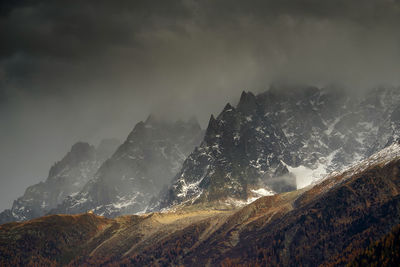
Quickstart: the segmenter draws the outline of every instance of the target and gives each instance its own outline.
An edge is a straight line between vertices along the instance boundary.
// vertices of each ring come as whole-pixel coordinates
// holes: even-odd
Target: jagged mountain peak
[[[96,148],[88,143],[84,142],[78,142],[73,145],[72,146],[69,152],[64,156],[62,160],[55,163],[50,169],[48,178],[55,176],[56,175],[64,168],[68,165],[74,165],[84,160],[90,159],[94,159],[96,156]]]
[[[243,200],[251,196],[250,191],[257,187],[265,188],[276,192],[283,192],[302,187],[332,171],[337,170],[366,157],[382,148],[395,137],[400,128],[395,119],[400,93],[393,90],[372,91],[362,96],[346,95],[344,91],[337,91],[309,86],[302,86],[295,89],[272,87],[265,92],[257,95],[243,91],[236,109],[228,103],[217,117],[211,116],[203,142],[186,160],[161,204],[162,208],[181,203],[189,203],[236,197]],[[379,103],[372,102],[368,99],[379,99]]]
[[[248,114],[256,111],[257,101],[256,96],[251,92],[250,91],[246,93],[244,90],[242,93],[238,104],[237,107],[238,110],[245,114]]]
[[[235,108],[228,102],[223,109],[222,113],[225,112],[229,112],[235,110]]]
[[[70,150],[61,160],[57,162],[50,168],[48,177],[45,181],[28,187],[25,191],[24,195],[14,201],[11,209],[3,211],[0,215],[0,224],[5,222],[26,220],[45,215],[50,210],[54,208],[64,200],[69,195],[78,193],[93,176],[105,159],[109,157],[115,150],[115,144],[102,145],[100,152],[94,146],[84,142],[78,142],[71,146]]]
[[[94,146],[93,146],[86,142],[79,141],[72,145],[70,152],[70,153],[75,154],[85,153],[86,151],[93,150]]]
[[[79,152],[91,149],[92,147],[94,147],[87,142],[80,141],[76,142],[76,143],[72,145],[70,152],[73,153],[79,153]]]
[[[124,143],[120,145],[114,154],[100,168],[92,180],[88,182],[79,194],[70,197],[50,213],[78,213],[93,210],[97,214],[113,217],[119,215],[140,212],[147,208],[149,200],[162,189],[180,169],[182,163],[186,157],[202,139],[203,133],[198,122],[193,120],[185,121],[169,121],[151,115],[144,121],[139,121],[130,133]]]
[[[215,137],[218,131],[218,125],[217,121],[214,116],[215,115],[211,114],[208,125],[205,132],[205,137],[204,141],[210,144]]]
[[[182,120],[171,121],[171,120],[161,118],[155,115],[151,114],[144,122],[142,121],[138,122],[128,136],[126,141],[137,139],[141,139],[141,140],[154,138],[153,134],[160,135],[166,134],[166,132],[170,133],[174,132],[175,136],[171,135],[170,138],[179,138],[181,130],[182,132],[190,131],[201,131],[201,127],[196,118],[197,117],[192,117],[186,121]]]
[[[209,124],[208,123],[209,126],[213,124],[216,120],[213,114],[210,115]],[[208,126],[207,129],[209,128]]]

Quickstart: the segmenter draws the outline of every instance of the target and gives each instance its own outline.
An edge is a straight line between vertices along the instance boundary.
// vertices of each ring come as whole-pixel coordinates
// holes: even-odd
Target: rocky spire
[[[206,130],[205,136],[205,140],[207,143],[211,143],[218,131],[218,123],[216,119],[215,120],[214,115],[211,115],[210,118],[207,129]]]
[[[233,106],[230,106],[232,105],[228,102],[225,106],[222,112],[227,112],[231,111],[235,109]]]
[[[49,177],[55,176],[56,175],[64,168],[68,165],[73,166],[80,162],[94,159],[96,155],[96,151],[95,147],[85,142],[76,142],[71,148],[70,152],[67,153],[62,160],[55,163],[51,168],[49,172]]]
[[[247,94],[244,90],[241,95],[240,100],[237,107],[238,110],[245,114],[249,114],[255,111],[256,111],[257,105],[257,103],[255,95],[251,92],[247,92]]]

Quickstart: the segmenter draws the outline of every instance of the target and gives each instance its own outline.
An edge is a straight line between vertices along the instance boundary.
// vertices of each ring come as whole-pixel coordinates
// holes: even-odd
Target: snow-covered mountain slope
[[[3,211],[0,215],[0,223],[12,221],[20,221],[42,216],[62,202],[66,196],[78,193],[94,174],[100,166],[115,150],[120,143],[112,138],[108,140],[103,140],[97,148],[86,143],[80,142],[73,145],[71,149],[61,161],[55,163],[51,168],[47,179],[43,182],[31,186],[27,188],[23,196],[14,201],[11,209]]]
[[[378,151],[400,136],[400,90],[396,88],[374,89],[363,95],[348,95],[346,91],[308,87],[295,89],[277,88],[272,87],[267,91],[256,96],[250,92],[243,92],[236,108],[227,104],[217,118],[211,117],[203,142],[185,161],[181,170],[176,176],[172,186],[161,195],[155,209],[167,208],[177,204],[217,201],[231,198],[245,200],[253,197],[252,192],[260,187],[277,192],[283,192],[303,187],[333,171],[342,169],[346,166],[365,158]]]
[[[332,187],[336,186],[336,187],[343,183],[348,179],[358,174],[362,173],[371,168],[379,167],[382,168],[388,164],[392,162],[400,160],[400,139],[398,139],[384,148],[383,149],[364,159],[354,163],[340,171],[335,171],[325,176],[321,179],[314,180],[308,187],[310,188],[309,195],[313,195],[312,192],[318,192],[315,195],[321,194],[326,191],[330,190]]]
[[[123,214],[130,214],[142,211],[146,208],[151,198],[158,194],[162,187],[170,184],[171,180],[179,170],[186,157],[202,139],[203,133],[197,121],[193,119],[187,122],[179,121],[173,123],[160,120],[150,115],[146,122],[139,122],[134,128],[125,141],[117,150],[112,157],[101,166],[93,179],[88,182],[80,192],[67,198],[64,202],[50,213],[64,213],[73,214],[92,210],[97,214],[112,217]]]

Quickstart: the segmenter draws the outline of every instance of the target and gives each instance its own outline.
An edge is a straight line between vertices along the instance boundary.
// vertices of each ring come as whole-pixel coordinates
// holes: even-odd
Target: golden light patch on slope
[[[158,213],[154,213],[152,217],[155,220],[163,224],[170,224],[178,221],[183,222],[184,220],[188,220],[195,221],[210,217],[218,214],[222,214],[231,213],[231,211],[213,210],[204,210],[190,211],[186,212],[181,210],[179,211],[174,212]]]
[[[235,211],[207,210],[196,210],[184,211],[180,210],[170,212],[158,213],[154,213],[139,215],[122,216],[115,219],[113,229],[107,234],[107,238],[93,248],[89,255],[92,257],[103,257],[106,255],[128,255],[145,247],[151,245],[188,226],[194,223],[209,219],[213,220],[220,220],[220,218],[226,218]],[[209,229],[210,234],[213,229]]]

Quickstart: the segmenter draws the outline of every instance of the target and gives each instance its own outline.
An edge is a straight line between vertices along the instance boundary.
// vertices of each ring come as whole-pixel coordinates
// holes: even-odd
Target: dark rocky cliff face
[[[99,169],[93,179],[89,181],[79,193],[69,197],[50,213],[78,213],[93,210],[97,214],[113,217],[119,215],[136,213],[144,210],[152,197],[158,194],[162,187],[168,185],[179,170],[187,155],[200,143],[203,133],[197,121],[193,119],[186,122],[181,121],[173,122],[167,122],[151,116],[144,122],[139,122],[134,128],[125,141],[116,151]]]
[[[250,92],[243,92],[236,108],[228,103],[217,117],[211,116],[203,141],[185,161],[182,168],[175,178],[172,186],[162,194],[158,203],[154,204],[156,210],[162,208],[184,203],[188,204],[233,198],[245,201],[252,196],[255,188],[266,188],[275,192],[284,192],[303,187],[325,174],[342,168],[368,156],[384,147],[400,134],[400,126],[398,119],[400,92],[396,89],[376,89],[363,96],[349,95],[344,91],[306,87],[295,90],[280,88],[272,88],[264,93],[255,95]]]
[[[100,143],[98,148],[83,142],[79,142],[73,145],[71,149],[62,160],[58,161],[50,168],[48,178],[44,181],[27,188],[23,196],[14,201],[12,208],[0,214],[0,223],[15,221],[27,220],[44,215],[63,201],[65,197],[79,192],[83,187],[93,176],[104,160],[114,152],[118,144],[116,140],[105,140]]]

